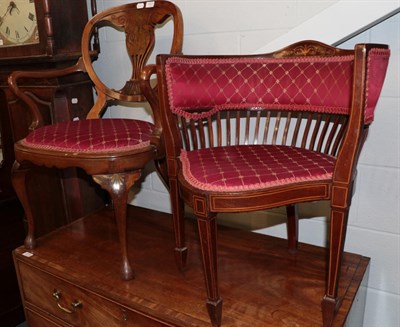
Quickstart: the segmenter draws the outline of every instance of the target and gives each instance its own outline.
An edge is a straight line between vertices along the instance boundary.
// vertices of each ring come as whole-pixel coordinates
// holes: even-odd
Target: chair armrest
[[[354,80],[353,91],[354,89],[352,109],[349,114],[349,120],[347,128],[341,144],[341,147],[337,157],[337,162],[333,178],[334,185],[339,191],[342,186],[353,182],[355,178],[358,159],[368,133],[368,128],[373,119],[373,113],[382,88],[386,73],[390,52],[388,45],[370,44],[358,44],[355,48]]]
[[[156,90],[157,85],[153,86],[152,86],[150,81],[152,76],[157,74],[156,73],[157,66],[153,64],[152,64],[144,66],[141,73],[141,90],[146,97],[147,101],[149,102],[152,107],[153,103],[158,105],[158,103],[157,88]]]
[[[84,64],[81,58],[80,58],[75,65],[69,67],[58,69],[41,70],[33,71],[13,71],[8,78],[8,84],[12,92],[22,101],[27,104],[27,108],[31,114],[32,120],[29,130],[33,130],[39,127],[44,125],[44,121],[39,109],[36,103],[31,96],[29,96],[26,92],[22,91],[18,84],[20,80],[25,79],[40,79],[53,78],[60,77],[72,74],[78,72],[86,72]]]

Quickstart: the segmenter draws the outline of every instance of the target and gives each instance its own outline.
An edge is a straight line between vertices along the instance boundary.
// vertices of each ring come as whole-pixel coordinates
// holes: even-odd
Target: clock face
[[[36,13],[35,4],[34,0],[15,0],[11,1],[7,0],[0,0],[0,46],[16,46],[34,44],[39,43]]]

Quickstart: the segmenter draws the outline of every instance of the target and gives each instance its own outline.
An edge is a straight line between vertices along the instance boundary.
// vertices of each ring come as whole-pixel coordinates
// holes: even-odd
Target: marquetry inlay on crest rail
[[[278,53],[274,54],[274,57],[277,58],[307,56],[333,56],[341,51],[343,51],[336,48],[329,48],[321,46],[317,44],[304,44],[306,45],[294,46],[296,47],[286,49]]]

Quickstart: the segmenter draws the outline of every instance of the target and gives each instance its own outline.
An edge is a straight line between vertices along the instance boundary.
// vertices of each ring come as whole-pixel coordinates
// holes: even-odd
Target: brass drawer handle
[[[82,303],[80,300],[76,300],[71,303],[71,306],[72,310],[67,308],[66,308],[59,303],[60,300],[62,295],[60,290],[54,289],[52,296],[56,299],[56,303],[59,309],[66,313],[71,314],[75,312],[75,309],[81,308],[82,307]]]

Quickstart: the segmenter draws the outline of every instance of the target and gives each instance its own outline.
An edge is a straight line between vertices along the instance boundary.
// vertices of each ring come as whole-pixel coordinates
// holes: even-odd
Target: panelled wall
[[[376,117],[362,155],[360,159],[358,180],[351,210],[346,247],[346,251],[362,254],[371,258],[371,262],[364,327],[400,327],[400,154],[400,13],[344,43],[341,47],[350,48],[356,43],[364,42],[385,43],[390,45],[392,52],[387,78],[377,110]],[[185,23],[184,52],[188,54],[230,54],[251,53],[335,3],[337,1],[278,1],[266,0],[262,1],[188,0],[174,1],[181,8]],[[305,205],[301,206],[300,241],[322,246],[326,245],[327,219],[328,207],[324,202],[317,206]],[[131,203],[137,205],[163,211],[170,211],[168,192],[150,166],[140,187],[131,192]],[[284,237],[286,229],[282,209],[277,209],[272,211],[258,213],[243,221],[240,216],[221,217],[221,223],[231,224],[263,233]],[[105,76],[111,85],[125,73],[124,65],[129,65],[128,60],[122,50],[118,52],[118,46],[124,41],[116,39],[110,34],[101,35],[107,45],[102,47],[102,54],[97,66],[99,75]],[[134,117],[151,121],[151,114],[148,107],[128,108],[128,110],[117,107],[105,113],[111,117]],[[164,30],[157,34],[156,52],[167,52],[170,39],[171,27],[168,23]],[[121,1],[97,0],[99,10],[129,2]],[[106,66],[102,65],[103,58],[110,59],[115,64]],[[340,28],[340,18],[338,18],[338,28]]]

